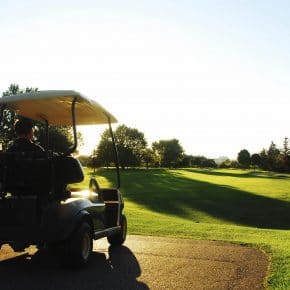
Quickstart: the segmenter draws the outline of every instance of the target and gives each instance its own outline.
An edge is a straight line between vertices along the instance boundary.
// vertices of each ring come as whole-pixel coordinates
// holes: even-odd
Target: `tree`
[[[99,143],[93,153],[92,158],[92,163],[94,168],[102,166],[106,166],[108,167],[113,161],[114,163],[113,148],[113,144],[111,138],[109,129],[107,129],[101,134],[101,139]]]
[[[207,158],[203,156],[193,156],[192,160],[191,161],[192,166],[202,167],[202,163],[203,164],[205,163]]]
[[[184,154],[182,160],[180,162],[179,167],[191,167],[193,166],[193,162],[194,156],[190,155],[188,155]]]
[[[217,165],[215,161],[213,160],[215,159],[206,159],[206,160],[202,165],[202,167],[211,168],[217,168]]]
[[[283,143],[283,148],[281,153],[282,153],[283,164],[283,168],[285,172],[289,172],[290,170],[290,152],[288,139],[289,138],[285,137]]]
[[[142,158],[142,153],[146,148],[148,146],[143,133],[134,128],[131,128],[124,125],[121,125],[116,128],[115,134],[117,142],[117,146],[119,155],[120,166],[124,169],[125,167],[132,166],[140,166]]]
[[[53,151],[56,152],[66,152],[69,148],[69,147],[73,145],[73,135],[72,128],[68,126],[50,126],[49,129],[49,144],[48,148]],[[35,133],[36,138],[40,145],[44,147],[46,142],[46,138],[45,133],[44,124],[37,122],[36,127],[37,125],[37,130]]]
[[[260,165],[263,170],[269,170],[268,157],[266,149],[265,148],[263,149],[262,150],[259,155],[260,157]]]
[[[214,159],[209,159],[203,156],[192,156],[191,163],[194,167],[195,166],[203,168],[216,168],[217,166],[217,165]]]
[[[147,144],[143,133],[134,128],[130,128],[124,125],[119,125],[116,129],[114,133],[116,140],[117,147],[119,158],[120,165],[123,169],[129,166],[141,166],[142,157],[146,148]],[[103,133],[100,141],[95,151],[95,163],[101,166],[108,166],[115,161],[115,159],[111,137],[110,133],[107,128]]]
[[[251,165],[255,167],[260,167],[261,165],[261,156],[259,154],[255,153],[251,155]]]
[[[240,164],[243,168],[248,168],[251,162],[251,159],[249,151],[245,149],[241,150],[238,154],[238,158],[237,159]]]
[[[153,142],[152,144],[152,148],[158,155],[160,159],[160,165],[163,167],[176,167],[183,157],[183,153],[184,151],[179,142],[177,139],[173,139],[169,140],[161,140],[157,142]]]
[[[231,168],[231,160],[229,159],[224,160],[221,164],[220,162],[219,168]]]
[[[274,170],[274,171],[279,169],[281,165],[280,162],[280,157],[279,159],[280,152],[275,143],[272,141],[267,152],[267,157],[269,170]]]
[[[81,162],[79,163],[83,164],[81,165],[87,167],[91,165],[91,160],[90,156],[85,155],[81,155],[76,158]]]
[[[237,168],[241,165],[237,162],[239,161],[227,159],[223,161],[219,166],[219,168]]]
[[[155,167],[156,165],[156,157],[153,150],[149,148],[147,148],[142,151],[142,162],[148,170],[149,167]]]
[[[288,156],[290,155],[289,142],[287,137],[285,137],[283,143],[283,148],[282,153],[284,156]]]
[[[234,168],[239,168],[239,164],[237,160],[231,160],[231,166],[229,167]]]

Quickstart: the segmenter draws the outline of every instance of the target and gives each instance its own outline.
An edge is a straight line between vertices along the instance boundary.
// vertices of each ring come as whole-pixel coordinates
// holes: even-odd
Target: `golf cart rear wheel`
[[[65,262],[69,265],[75,267],[79,267],[84,266],[88,262],[92,252],[93,243],[92,234],[92,229],[90,225],[86,222],[83,222],[67,241],[65,247]]]
[[[107,239],[110,244],[110,245],[115,246],[121,245],[125,242],[127,233],[127,220],[125,215],[121,215],[120,219],[120,223],[121,229],[119,233],[111,236],[108,236]]]

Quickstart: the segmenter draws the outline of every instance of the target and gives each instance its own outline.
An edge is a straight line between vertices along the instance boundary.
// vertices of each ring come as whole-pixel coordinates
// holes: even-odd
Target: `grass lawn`
[[[222,170],[182,169],[176,170],[154,169],[150,170],[137,169],[121,171],[121,188],[125,201],[125,210],[128,220],[129,233],[162,236],[199,239],[219,240],[251,245],[264,250],[270,254],[272,263],[268,281],[268,287],[274,289],[290,289],[290,175],[240,170]],[[97,170],[97,179],[103,187],[114,185],[115,175],[114,170]],[[93,172],[87,169],[86,181],[81,186],[87,186],[89,177]]]

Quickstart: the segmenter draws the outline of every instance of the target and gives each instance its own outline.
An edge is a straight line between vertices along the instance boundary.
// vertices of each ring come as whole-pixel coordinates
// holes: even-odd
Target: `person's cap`
[[[15,131],[17,135],[28,134],[34,126],[32,121],[31,120],[26,118],[22,118],[22,119],[16,121],[15,126]]]

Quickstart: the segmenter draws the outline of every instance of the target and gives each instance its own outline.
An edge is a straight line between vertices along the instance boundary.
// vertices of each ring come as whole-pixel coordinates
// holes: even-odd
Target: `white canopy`
[[[79,125],[104,124],[108,123],[108,118],[110,118],[111,124],[117,122],[116,118],[95,101],[91,100],[77,92],[68,90],[50,90],[44,91],[33,92],[0,98],[0,106],[4,105],[8,108],[14,110],[17,114],[34,120],[43,121],[47,120],[50,125],[72,125],[72,102],[76,97],[76,104],[75,108],[76,116],[76,124]]]

